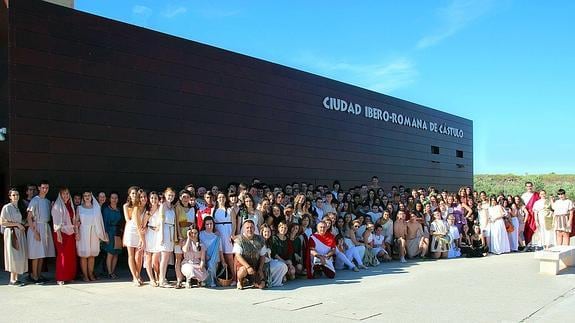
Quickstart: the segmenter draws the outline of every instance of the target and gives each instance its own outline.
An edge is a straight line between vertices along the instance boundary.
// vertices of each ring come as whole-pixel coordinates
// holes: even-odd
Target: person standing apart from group
[[[28,256],[31,261],[31,269],[30,278],[35,284],[44,284],[48,280],[41,276],[41,272],[45,257],[55,257],[54,245],[52,235],[52,231],[48,224],[50,220],[50,202],[46,197],[49,191],[49,181],[42,180],[38,187],[38,195],[31,200],[27,210],[28,229],[27,233],[28,251]]]
[[[9,189],[9,195],[10,203],[3,206],[0,213],[0,224],[2,227],[4,239],[4,258],[5,270],[10,273],[10,278],[9,285],[18,287],[25,286],[23,282],[18,280],[18,276],[28,271],[27,243],[26,238],[25,228],[23,224],[23,217],[18,207],[19,193],[16,189]]]
[[[553,202],[552,207],[554,211],[554,227],[556,234],[556,239],[557,245],[570,245],[570,236],[572,229],[574,210],[574,205],[571,200],[566,198],[566,193],[564,189],[559,189],[557,194],[559,198]]]

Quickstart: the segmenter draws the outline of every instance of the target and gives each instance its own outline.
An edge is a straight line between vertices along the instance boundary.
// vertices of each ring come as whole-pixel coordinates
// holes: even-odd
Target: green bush
[[[524,186],[525,182],[529,181],[533,182],[536,190],[544,190],[548,192],[548,195],[555,195],[558,189],[563,188],[566,192],[569,199],[575,200],[575,175],[542,174],[538,175],[515,175],[511,174],[501,175],[491,175],[481,174],[474,176],[474,190],[479,191],[484,191],[488,194],[496,194],[503,193],[506,195],[520,195],[525,191]]]

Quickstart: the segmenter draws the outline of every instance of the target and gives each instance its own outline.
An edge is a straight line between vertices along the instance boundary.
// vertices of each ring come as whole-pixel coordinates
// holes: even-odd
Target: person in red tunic
[[[56,252],[56,266],[55,277],[59,285],[63,285],[65,282],[74,280],[76,276],[77,266],[76,240],[77,234],[77,220],[73,206],[70,197],[70,191],[66,188],[61,188],[58,197],[52,208],[53,225],[54,231],[53,235]]]
[[[533,235],[537,230],[536,220],[533,211],[533,206],[536,201],[539,200],[539,193],[534,191],[534,186],[532,182],[528,181],[525,185],[526,192],[521,195],[522,199],[528,212],[528,213],[525,219],[525,225],[524,234],[526,246],[527,250],[532,250],[534,245],[531,240]]]
[[[311,235],[308,241],[309,255],[308,259],[307,274],[308,279],[311,279],[322,272],[329,278],[335,278],[335,271],[333,259],[334,254],[335,254],[336,240],[332,233],[327,230],[327,226],[324,221],[320,221],[317,225],[317,232]]]

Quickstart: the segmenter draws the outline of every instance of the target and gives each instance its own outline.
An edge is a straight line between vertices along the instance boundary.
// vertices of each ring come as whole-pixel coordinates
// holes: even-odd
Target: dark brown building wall
[[[8,63],[9,59],[8,56],[9,50],[8,46],[9,42],[9,22],[8,9],[5,1],[0,1],[0,129],[4,128],[9,129],[9,88]],[[0,191],[1,195],[0,202],[7,200],[7,188],[9,181],[8,177],[9,171],[9,142],[6,140],[8,136],[6,136],[2,133],[0,133],[0,137],[4,137],[5,141],[0,141]]]
[[[74,189],[123,190],[134,183],[154,190],[169,185],[179,187],[187,183],[222,185],[230,181],[247,181],[256,176],[269,183],[285,183],[295,181],[329,184],[336,178],[345,186],[366,182],[376,174],[387,188],[395,183],[409,186],[434,185],[451,189],[472,183],[472,121],[308,73],[194,42],[37,1],[19,1],[11,7],[15,18],[11,25],[11,88],[14,119],[11,140],[15,148],[10,169],[12,185],[47,178],[57,185],[67,185]],[[464,131],[464,139],[325,109],[322,102],[325,97],[333,97],[439,123],[445,122]],[[440,155],[431,155],[431,145],[440,147]],[[456,158],[456,150],[464,151],[464,158]]]

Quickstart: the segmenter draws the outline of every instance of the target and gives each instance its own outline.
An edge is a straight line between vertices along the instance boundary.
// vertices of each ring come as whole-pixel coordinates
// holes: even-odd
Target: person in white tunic
[[[220,236],[223,254],[228,270],[231,270],[232,276],[232,285],[236,280],[236,274],[234,260],[234,256],[232,240],[233,232],[236,232],[236,218],[233,205],[231,208],[224,193],[219,193],[217,196],[217,203],[213,213],[213,218],[215,226],[215,230],[218,234]]]
[[[559,199],[553,202],[552,207],[554,211],[554,221],[553,223],[556,234],[557,245],[569,245],[570,234],[572,230],[574,210],[574,205],[572,201],[566,198],[566,193],[564,189],[559,189],[558,192]]]
[[[18,275],[28,271],[27,245],[26,238],[25,228],[23,224],[23,218],[18,206],[19,192],[12,188],[9,192],[10,203],[3,206],[0,213],[0,224],[2,227],[4,239],[4,258],[5,270],[10,273],[10,278],[9,285],[16,286],[25,286],[22,282],[18,280]]]
[[[448,232],[450,239],[450,245],[448,253],[448,258],[454,258],[459,257],[461,256],[460,241],[460,235],[459,230],[455,224],[455,216],[453,215],[449,215],[448,218],[449,234]]]
[[[536,201],[533,205],[533,212],[535,217],[538,235],[539,235],[539,243],[538,247],[542,248],[547,249],[554,245],[555,245],[555,235],[553,231],[553,211],[551,208],[552,203],[551,198],[547,198],[546,191],[542,190],[539,193],[540,199]]]
[[[27,218],[29,226],[27,233],[28,251],[28,257],[32,260],[31,265],[32,266],[30,275],[32,280],[38,284],[42,284],[48,280],[40,276],[44,258],[51,257],[55,257],[55,252],[52,234],[52,229],[49,223],[51,216],[50,211],[51,205],[50,201],[46,198],[49,190],[49,183],[43,180],[38,187],[40,193],[32,199],[27,209]]]
[[[306,267],[308,271],[308,278],[311,279],[317,276],[323,272],[327,278],[334,279],[336,273],[333,261],[333,258],[335,254],[336,244],[336,238],[329,232],[327,232],[327,226],[324,221],[320,221],[316,226],[317,232],[313,234],[308,241],[309,247],[309,262]]]
[[[494,196],[490,198],[490,206],[488,210],[489,218],[491,224],[490,227],[490,246],[489,251],[492,253],[497,255],[510,252],[510,245],[508,235],[505,227],[504,220],[505,212],[502,206],[497,203],[497,200]]]
[[[176,214],[173,206],[176,193],[172,188],[167,188],[164,192],[165,202],[160,205],[159,211],[161,220],[160,223],[160,227],[158,231],[159,251],[161,252],[160,263],[160,270],[159,279],[161,287],[170,287],[166,277],[168,263],[173,254],[175,244],[179,242],[176,232]],[[180,283],[175,286],[180,289]]]
[[[80,258],[80,265],[82,272],[84,281],[95,281],[94,269],[95,257],[100,253],[100,241],[109,241],[105,231],[100,206],[97,200],[91,192],[87,191],[82,193],[82,204],[77,209],[76,213],[80,222],[77,241],[76,243],[77,253]]]
[[[160,242],[158,238],[158,233],[160,226],[160,222],[161,220],[159,210],[160,205],[159,202],[159,197],[156,191],[149,194],[149,200],[150,204],[149,208],[146,212],[146,217],[143,223],[147,223],[145,235],[145,250],[146,254],[145,258],[146,266],[146,270],[152,286],[155,287],[159,286],[159,274],[160,258],[161,254],[159,246],[160,246]]]

